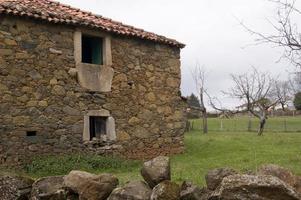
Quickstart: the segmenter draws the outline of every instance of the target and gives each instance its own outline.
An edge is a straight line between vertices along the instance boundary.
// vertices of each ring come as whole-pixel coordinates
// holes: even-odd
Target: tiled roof
[[[178,47],[182,49],[185,45],[175,40],[136,28],[132,26],[126,25],[116,21],[97,15],[93,14],[90,12],[83,11],[61,3],[50,0],[0,0],[0,14],[4,14],[30,18],[35,19],[46,21],[53,23],[57,23],[66,24],[77,26],[86,26],[90,28],[94,28],[117,34],[128,36],[137,37],[143,39]]]

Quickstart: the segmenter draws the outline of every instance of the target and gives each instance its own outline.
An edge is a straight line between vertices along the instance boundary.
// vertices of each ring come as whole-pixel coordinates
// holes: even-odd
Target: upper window
[[[86,35],[82,35],[82,63],[87,63],[92,64],[103,65],[103,38],[99,37],[90,36]]]

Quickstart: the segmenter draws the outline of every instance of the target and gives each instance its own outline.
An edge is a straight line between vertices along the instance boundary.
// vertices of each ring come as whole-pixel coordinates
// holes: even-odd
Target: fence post
[[[252,123],[250,114],[249,113],[248,122],[248,132],[251,132],[252,130]]]
[[[237,119],[234,115],[234,129],[235,133],[237,130],[237,126],[236,121],[237,123]]]
[[[198,120],[200,120],[199,127],[200,132],[202,132],[204,123],[203,122],[201,118]]]
[[[188,119],[186,122],[186,132],[190,132],[191,130],[191,123]]]
[[[284,132],[287,132],[287,122],[285,117],[284,122]]]
[[[220,123],[220,131],[223,131],[223,122],[221,118]]]
[[[287,124],[285,115],[285,111],[283,109],[282,111],[282,115],[284,122],[283,120],[284,124],[283,122],[284,128],[284,132],[287,132]]]

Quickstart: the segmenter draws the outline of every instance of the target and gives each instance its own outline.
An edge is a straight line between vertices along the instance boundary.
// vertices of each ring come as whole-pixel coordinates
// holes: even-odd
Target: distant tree
[[[288,106],[289,102],[293,101],[292,100],[293,92],[292,86],[290,82],[291,81],[275,81],[273,88],[272,94],[271,98],[276,99],[278,99],[279,104],[280,104],[283,111],[285,111],[285,107]]]
[[[191,107],[200,108],[200,104],[199,100],[195,94],[193,92],[191,95],[187,97],[187,102],[189,107]]]
[[[299,93],[296,93],[294,98],[293,103],[296,109],[297,110],[301,110],[301,92],[297,92]]]
[[[272,101],[270,101],[272,100],[267,97],[262,97],[262,98],[258,100],[258,104],[262,105],[262,106],[266,107],[271,104]]]
[[[294,72],[290,75],[289,79],[290,79],[289,81],[290,87],[292,91],[291,92],[293,93],[292,96],[295,96],[293,95],[301,91],[301,71],[299,70]]]
[[[253,68],[253,70],[247,73],[237,75],[232,73],[231,77],[234,84],[233,88],[230,89],[230,91],[224,93],[233,98],[240,100],[245,105],[243,109],[237,110],[229,110],[217,107],[211,98],[210,102],[213,108],[220,111],[225,112],[234,113],[232,114],[238,113],[247,112],[258,118],[260,121],[258,132],[258,136],[263,135],[264,128],[268,117],[268,110],[274,106],[279,102],[279,98],[270,99],[271,94],[273,86],[275,81],[270,77],[268,73],[259,72],[257,69]]]
[[[197,64],[192,72],[192,76],[195,83],[196,89],[198,96],[200,106],[199,108],[202,113],[203,129],[203,133],[208,133],[207,114],[207,110],[204,101],[204,97],[206,93],[205,82],[206,77],[205,76],[205,72],[204,68]]]

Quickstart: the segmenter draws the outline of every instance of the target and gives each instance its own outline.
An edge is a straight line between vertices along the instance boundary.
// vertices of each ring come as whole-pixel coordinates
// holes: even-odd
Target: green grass
[[[249,117],[235,117],[233,118],[228,119],[212,118],[208,118],[208,127],[209,131],[221,131],[230,132],[228,131],[235,132],[243,132],[248,130]],[[292,117],[284,116],[286,117],[269,117],[266,122],[265,129],[268,132],[301,132],[301,118],[300,116]],[[255,117],[251,118],[251,130],[253,131],[257,131],[259,124],[259,120]],[[199,119],[197,120],[192,120],[194,129],[201,129],[202,125],[201,121]]]
[[[281,165],[290,169],[295,173],[301,175],[301,133],[291,132],[293,133],[266,133],[261,137],[257,136],[256,133],[242,132],[211,132],[205,135],[196,130],[186,134],[185,138],[186,152],[180,155],[171,156],[172,177],[177,183],[187,179],[191,180],[200,185],[204,185],[204,177],[208,170],[215,168],[228,166],[243,172],[249,170],[255,171],[262,164],[272,163]],[[142,161],[132,161],[115,158],[111,158],[98,156],[77,155],[71,156],[61,156],[36,158],[33,163],[28,165],[22,170],[18,172],[35,178],[52,175],[61,175],[66,174],[73,169],[85,170],[94,173],[101,173],[106,172],[115,174],[119,179],[122,184],[129,180],[137,180],[141,178],[139,173]]]
[[[261,137],[257,136],[256,133],[232,133],[216,132],[205,135],[197,131],[186,134],[185,143],[187,148],[185,154],[179,155],[172,157],[172,170],[173,178],[177,181],[181,181],[185,179],[189,179],[201,185],[204,185],[204,177],[208,170],[215,168],[228,166],[243,172],[250,170],[255,171],[260,165],[270,163],[281,165],[290,169],[297,174],[301,174],[301,133],[265,133],[265,135]]]
[[[34,159],[32,163],[26,165],[23,169],[23,173],[28,176],[35,178],[54,175],[63,175],[67,174],[72,170],[81,170],[89,172],[98,174],[103,173],[111,173],[116,175],[120,178],[120,182],[123,183],[130,179],[134,174],[138,175],[136,170],[142,165],[142,161],[127,160],[119,158],[99,156],[99,155],[66,155],[64,156],[58,156],[38,157]]]

